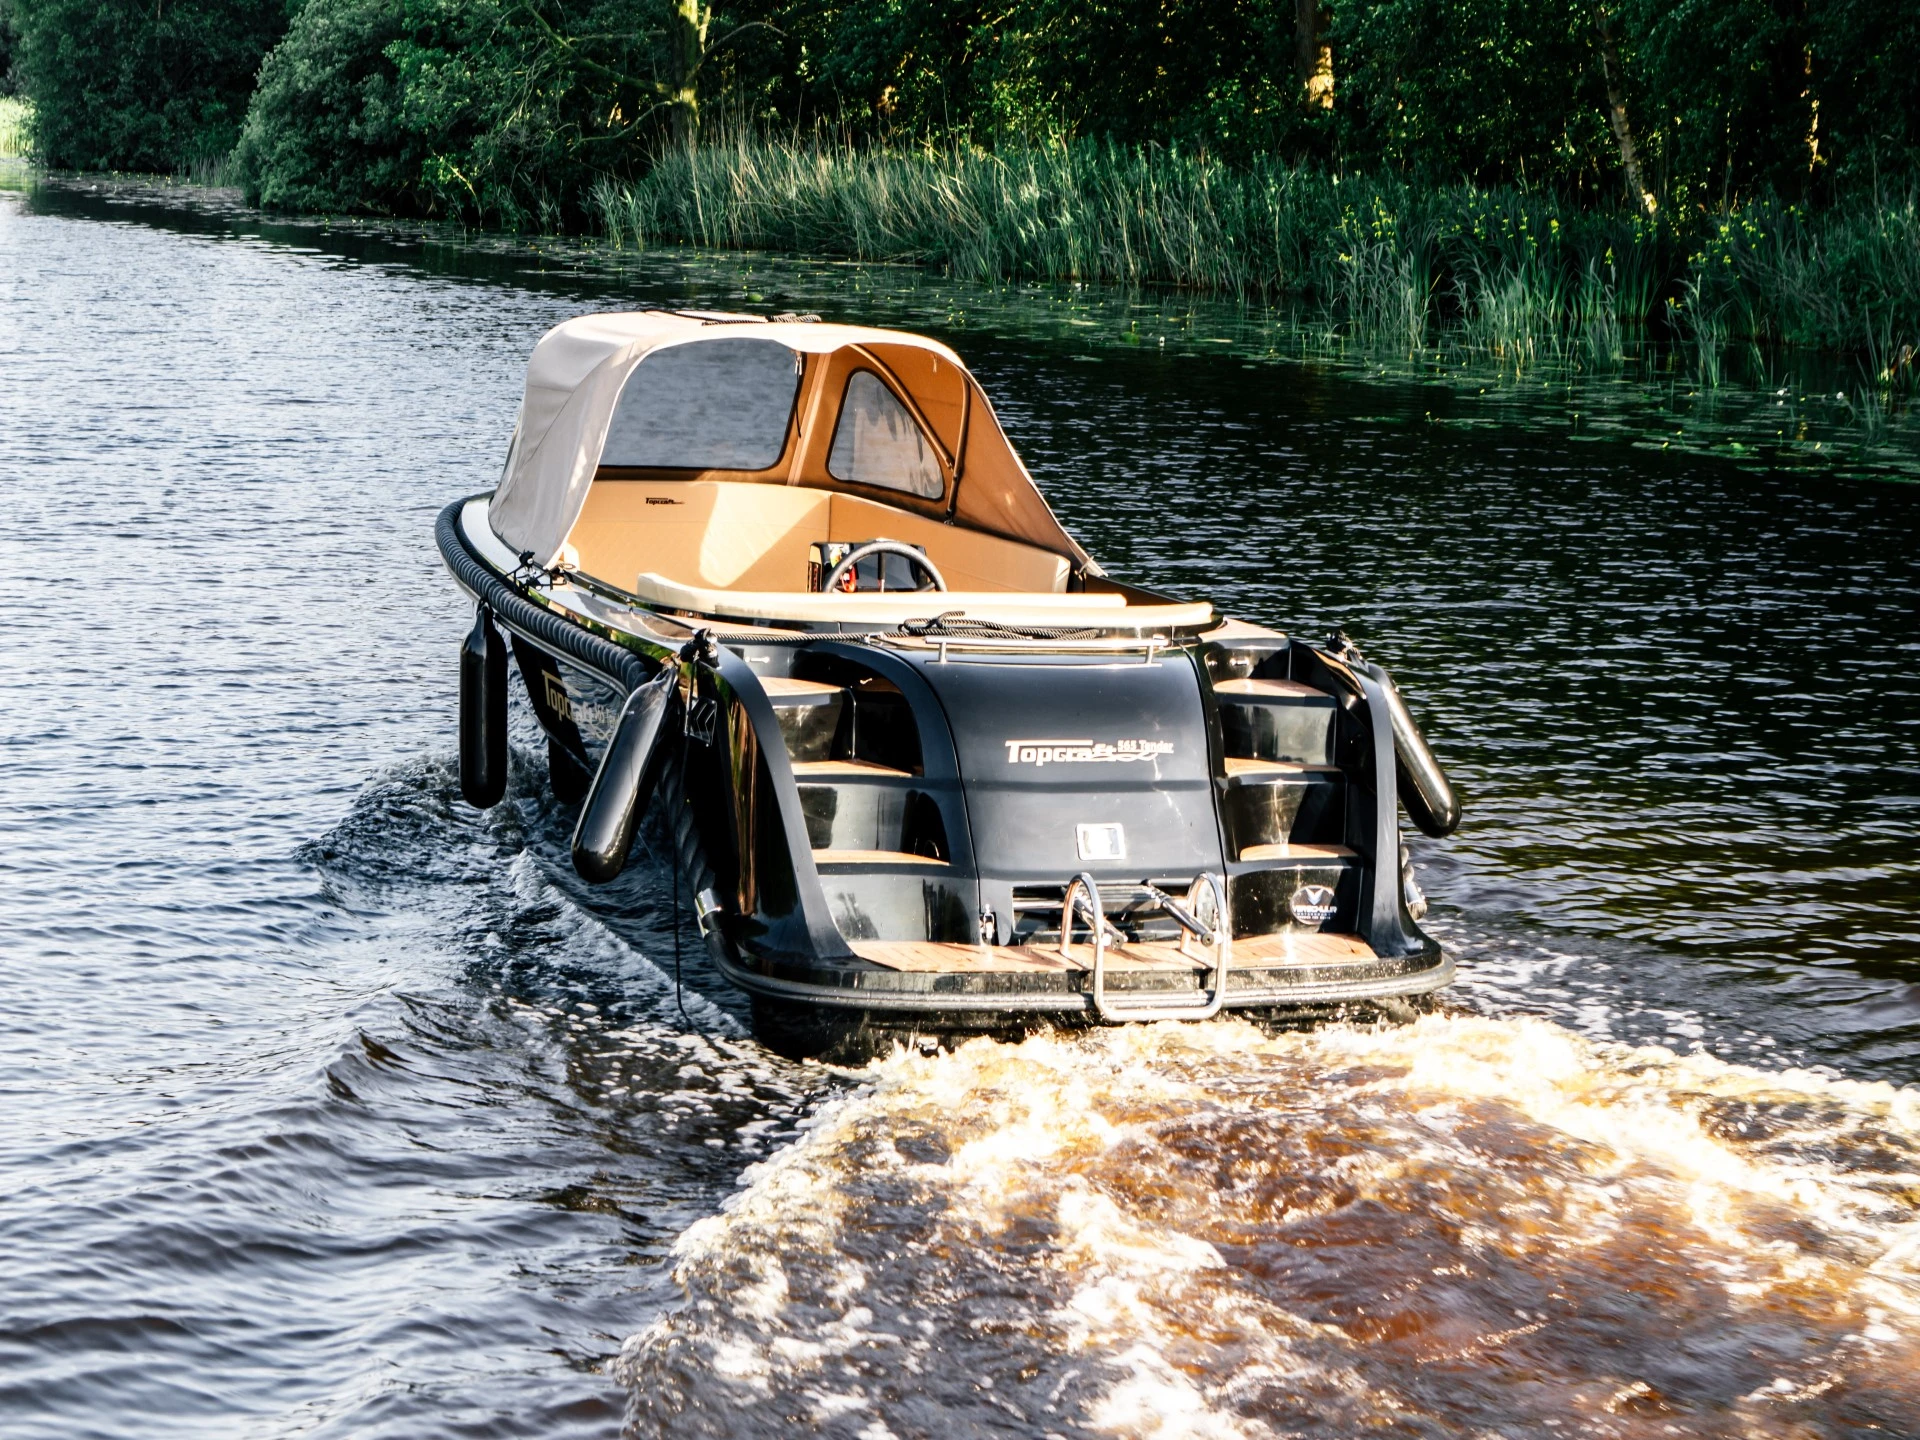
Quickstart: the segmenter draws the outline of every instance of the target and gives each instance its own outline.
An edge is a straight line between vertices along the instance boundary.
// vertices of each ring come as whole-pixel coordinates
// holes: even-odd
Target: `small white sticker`
[[[1116,823],[1103,824],[1080,824],[1076,826],[1077,849],[1079,858],[1086,861],[1125,859],[1126,853],[1123,825]]]

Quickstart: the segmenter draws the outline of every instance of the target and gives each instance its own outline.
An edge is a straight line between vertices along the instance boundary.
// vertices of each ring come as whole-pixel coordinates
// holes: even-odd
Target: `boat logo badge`
[[[1289,910],[1294,921],[1300,925],[1318,927],[1334,917],[1337,911],[1336,893],[1333,888],[1318,884],[1305,884],[1294,891],[1289,904]]]
[[[1175,747],[1170,741],[1124,739],[1110,742],[1087,739],[1049,739],[1005,740],[1008,764],[1030,764],[1041,767],[1054,763],[1126,763],[1155,760],[1159,756],[1172,754]]]
[[[1120,860],[1127,857],[1123,825],[1116,823],[1089,824],[1083,823],[1076,825],[1077,854],[1082,861]]]
[[[572,711],[570,699],[564,682],[558,674],[547,670],[543,675],[545,696],[549,708],[560,722],[564,723],[572,720]]]

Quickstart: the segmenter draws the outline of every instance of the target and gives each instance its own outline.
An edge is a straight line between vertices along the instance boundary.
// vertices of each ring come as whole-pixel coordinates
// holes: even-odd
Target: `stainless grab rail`
[[[1213,963],[1209,968],[1210,987],[1202,990],[1198,1002],[1168,1005],[1109,997],[1106,991],[1107,936],[1123,942],[1123,938],[1105,917],[1096,883],[1084,871],[1069,882],[1063,897],[1059,953],[1068,959],[1076,913],[1087,915],[1094,948],[1091,991],[1095,1011],[1104,1022],[1207,1019],[1218,1015],[1224,1003],[1233,947],[1224,881],[1214,872],[1204,872],[1192,881],[1184,905],[1150,884],[1147,888],[1182,929],[1181,953],[1192,956],[1187,944],[1190,936],[1213,948]],[[1213,922],[1210,926],[1198,916],[1205,903],[1212,906]]]

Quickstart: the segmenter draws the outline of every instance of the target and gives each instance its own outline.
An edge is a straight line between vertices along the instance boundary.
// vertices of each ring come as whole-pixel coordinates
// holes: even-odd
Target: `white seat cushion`
[[[648,571],[636,577],[632,593],[645,602],[672,610],[745,619],[894,625],[908,620],[924,620],[958,611],[966,618],[1011,625],[1115,627],[1195,626],[1212,618],[1212,607],[1205,603],[1129,606],[1118,593],[1018,593],[999,591],[935,591],[827,593],[731,590],[685,585]]]

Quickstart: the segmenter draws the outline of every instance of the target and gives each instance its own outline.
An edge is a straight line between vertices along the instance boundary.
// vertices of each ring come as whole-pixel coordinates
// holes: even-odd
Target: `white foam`
[[[1025,1332],[1062,1372],[1077,1364],[1083,1420],[1113,1434],[1180,1440],[1265,1434],[1238,1397],[1300,1392],[1363,1428],[1398,1415],[1448,1424],[1368,1346],[1277,1286],[1249,1286],[1222,1239],[1244,1233],[1284,1261],[1288,1229],[1329,1224],[1358,1199],[1444,1228],[1455,1261],[1432,1268],[1430,1280],[1470,1288],[1476,1272],[1506,1265],[1563,1275],[1556,1304],[1578,1306],[1583,1253],[1606,1253],[1616,1269],[1657,1230],[1687,1285],[1719,1288],[1731,1318],[1819,1295],[1828,1358],[1777,1393],[1814,1403],[1875,1346],[1920,1359],[1920,1229],[1908,1199],[1920,1184],[1909,1159],[1920,1146],[1920,1092],[1799,1070],[1764,1071],[1663,1048],[1594,1041],[1542,1020],[1436,1015],[1405,1026],[1266,1035],[1243,1023],[1141,1026],[1006,1045],[977,1040],[943,1056],[899,1054],[864,1071],[859,1088],[815,1114],[797,1142],[749,1171],[721,1213],[690,1228],[675,1246],[676,1274],[701,1303],[672,1322],[734,1384],[798,1390],[842,1356],[891,1348],[903,1375],[964,1320],[973,1291],[1048,1296]],[[1523,1309],[1502,1321],[1439,1318],[1429,1345],[1438,1357],[1478,1358],[1552,1334],[1553,1317]],[[879,1195],[915,1197],[901,1272],[940,1281],[932,1298],[855,1260]],[[1301,1175],[1278,1174],[1266,1147],[1286,1143]],[[1754,1138],[1722,1122],[1729,1111],[1762,1116]],[[1431,1223],[1409,1207],[1414,1194],[1443,1212]],[[1630,1374],[1613,1386],[1620,1404],[1635,1403]]]

